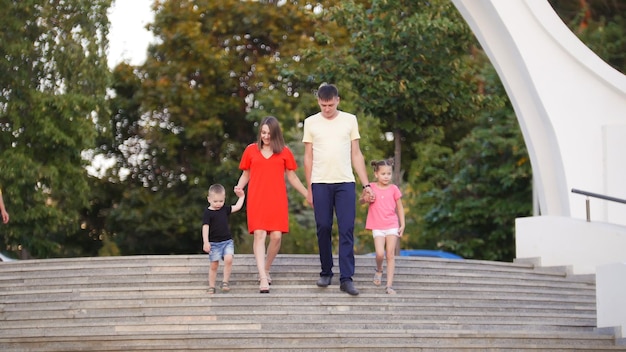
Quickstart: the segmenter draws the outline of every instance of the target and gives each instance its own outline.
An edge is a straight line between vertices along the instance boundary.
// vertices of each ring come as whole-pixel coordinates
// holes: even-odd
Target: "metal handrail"
[[[592,197],[610,201],[626,204],[626,200],[624,199],[608,196],[596,193],[581,190],[575,189],[574,188],[570,191],[573,193],[581,194],[586,196],[586,212],[587,222],[590,222],[590,202],[589,197]]]

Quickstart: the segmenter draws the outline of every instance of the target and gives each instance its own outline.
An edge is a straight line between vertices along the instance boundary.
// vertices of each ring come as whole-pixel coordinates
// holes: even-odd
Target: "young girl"
[[[395,250],[398,238],[402,236],[405,226],[405,216],[403,206],[401,200],[402,195],[398,187],[392,183],[393,159],[389,159],[378,161],[372,161],[371,164],[373,166],[376,183],[369,184],[375,196],[368,198],[369,206],[366,222],[366,229],[372,230],[375,245],[376,257],[376,270],[373,282],[375,286],[380,286],[382,279],[382,270],[383,260],[386,253],[387,263],[387,273],[386,294],[392,294],[396,293],[392,286],[395,267]]]

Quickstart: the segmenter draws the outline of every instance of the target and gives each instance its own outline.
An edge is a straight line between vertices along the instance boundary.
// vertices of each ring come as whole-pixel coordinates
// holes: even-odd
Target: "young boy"
[[[213,295],[216,291],[215,286],[218,268],[220,259],[224,261],[223,280],[221,287],[222,292],[230,291],[229,280],[232,268],[232,263],[234,252],[234,244],[228,223],[229,214],[239,211],[243,206],[245,195],[242,189],[235,191],[238,199],[235,205],[229,206],[224,206],[225,200],[225,188],[220,184],[215,184],[210,186],[207,199],[210,205],[205,209],[203,217],[202,235],[203,241],[203,250],[209,254],[210,268],[208,275],[209,286],[208,293]]]

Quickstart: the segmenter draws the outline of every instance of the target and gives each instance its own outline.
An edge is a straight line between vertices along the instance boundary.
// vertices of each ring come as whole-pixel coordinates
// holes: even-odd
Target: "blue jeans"
[[[354,244],[354,225],[356,213],[356,194],[354,181],[346,183],[334,183],[330,184],[316,183],[311,185],[313,198],[315,219],[316,223],[321,269],[320,276],[332,276],[333,261],[332,252],[332,236],[333,214],[336,213],[339,235],[339,256],[340,282],[351,281],[355,271]]]

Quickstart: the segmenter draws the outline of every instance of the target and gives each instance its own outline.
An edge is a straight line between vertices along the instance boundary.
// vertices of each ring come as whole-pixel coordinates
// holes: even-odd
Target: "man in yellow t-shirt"
[[[9,222],[9,215],[7,211],[6,210],[2,195],[2,192],[0,188],[0,211],[2,218],[2,222],[5,224]]]
[[[317,282],[317,286],[326,287],[331,284],[333,274],[332,239],[333,211],[337,219],[339,235],[340,290],[352,295],[360,294],[351,281],[355,271],[354,246],[354,238],[353,234],[356,212],[356,198],[354,170],[363,186],[363,191],[373,197],[364,160],[359,144],[360,138],[356,116],[337,109],[340,100],[337,88],[333,85],[323,83],[318,90],[317,95],[320,112],[305,119],[303,141],[305,145],[304,162],[305,175],[308,187],[307,201],[313,205],[316,223],[321,267],[320,278]]]

